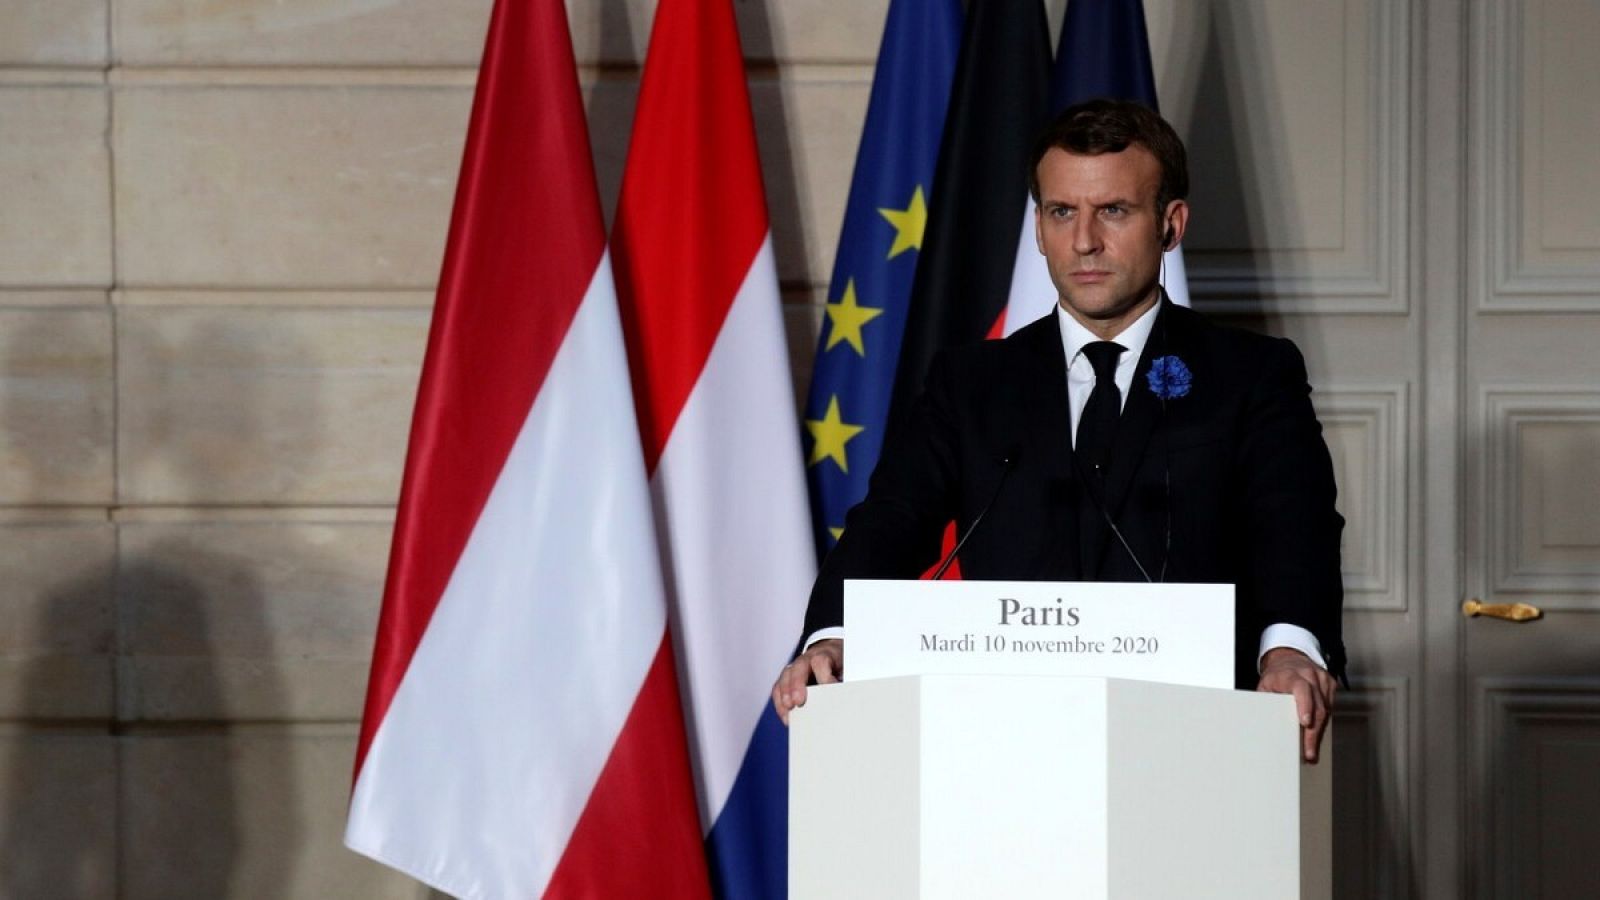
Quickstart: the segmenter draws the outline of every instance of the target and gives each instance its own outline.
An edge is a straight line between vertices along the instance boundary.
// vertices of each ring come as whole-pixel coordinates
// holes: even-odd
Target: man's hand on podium
[[[1317,762],[1320,742],[1329,719],[1337,683],[1333,676],[1301,652],[1292,648],[1280,647],[1271,650],[1263,657],[1258,691],[1289,694],[1294,695],[1303,737],[1303,756],[1308,763]]]
[[[807,685],[811,683],[822,684],[836,683],[840,680],[843,670],[843,641],[838,639],[820,640],[805,649],[797,658],[782,670],[773,688],[772,697],[774,705],[782,721],[787,725],[790,711],[806,702]]]

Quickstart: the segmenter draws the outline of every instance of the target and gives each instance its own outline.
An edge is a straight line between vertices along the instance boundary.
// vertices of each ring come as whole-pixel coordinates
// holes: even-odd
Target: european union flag
[[[926,221],[948,99],[961,42],[962,16],[960,0],[891,0],[837,253],[805,414],[809,443],[808,474],[819,555],[838,538],[847,510],[861,500],[881,451],[912,285]]]

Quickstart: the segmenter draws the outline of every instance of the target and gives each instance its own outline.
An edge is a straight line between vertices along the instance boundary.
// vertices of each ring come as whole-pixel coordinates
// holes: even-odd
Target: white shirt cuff
[[[1317,665],[1326,671],[1327,665],[1316,637],[1308,630],[1291,624],[1279,623],[1268,626],[1261,635],[1258,657],[1258,675],[1261,669],[1261,660],[1270,650],[1278,648],[1289,648],[1302,652]]]
[[[842,626],[830,627],[820,629],[809,636],[804,643],[804,649],[808,649],[815,644],[823,640],[836,639],[844,639],[844,630]]]

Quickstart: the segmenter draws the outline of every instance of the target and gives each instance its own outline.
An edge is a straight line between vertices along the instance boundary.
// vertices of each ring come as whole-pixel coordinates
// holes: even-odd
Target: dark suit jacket
[[[1340,533],[1331,460],[1314,414],[1302,356],[1290,341],[1220,326],[1165,300],[1141,358],[1118,425],[1100,506],[1086,495],[1086,481],[1072,459],[1065,355],[1055,312],[1007,338],[948,351],[933,363],[922,397],[885,449],[864,501],[849,512],[844,534],[826,558],[810,598],[804,633],[843,624],[842,583],[845,578],[915,578],[937,561],[944,527],[954,518],[962,533],[993,497],[993,505],[958,557],[964,579],[1143,581],[1134,555],[1157,581],[1232,583],[1237,586],[1236,679],[1240,687],[1254,687],[1260,631],[1272,622],[1299,625],[1317,636],[1332,672],[1342,675]],[[1163,401],[1147,385],[1151,360],[1163,356],[1178,356],[1194,375],[1188,395]],[[1123,548],[1105,523],[1105,513],[1114,520],[1133,553]]]

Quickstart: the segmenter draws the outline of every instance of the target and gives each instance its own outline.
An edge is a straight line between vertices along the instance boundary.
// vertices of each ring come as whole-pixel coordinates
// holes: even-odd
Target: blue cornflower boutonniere
[[[1147,379],[1150,390],[1163,400],[1181,398],[1190,392],[1194,375],[1179,357],[1170,355],[1154,359],[1147,374]]]

